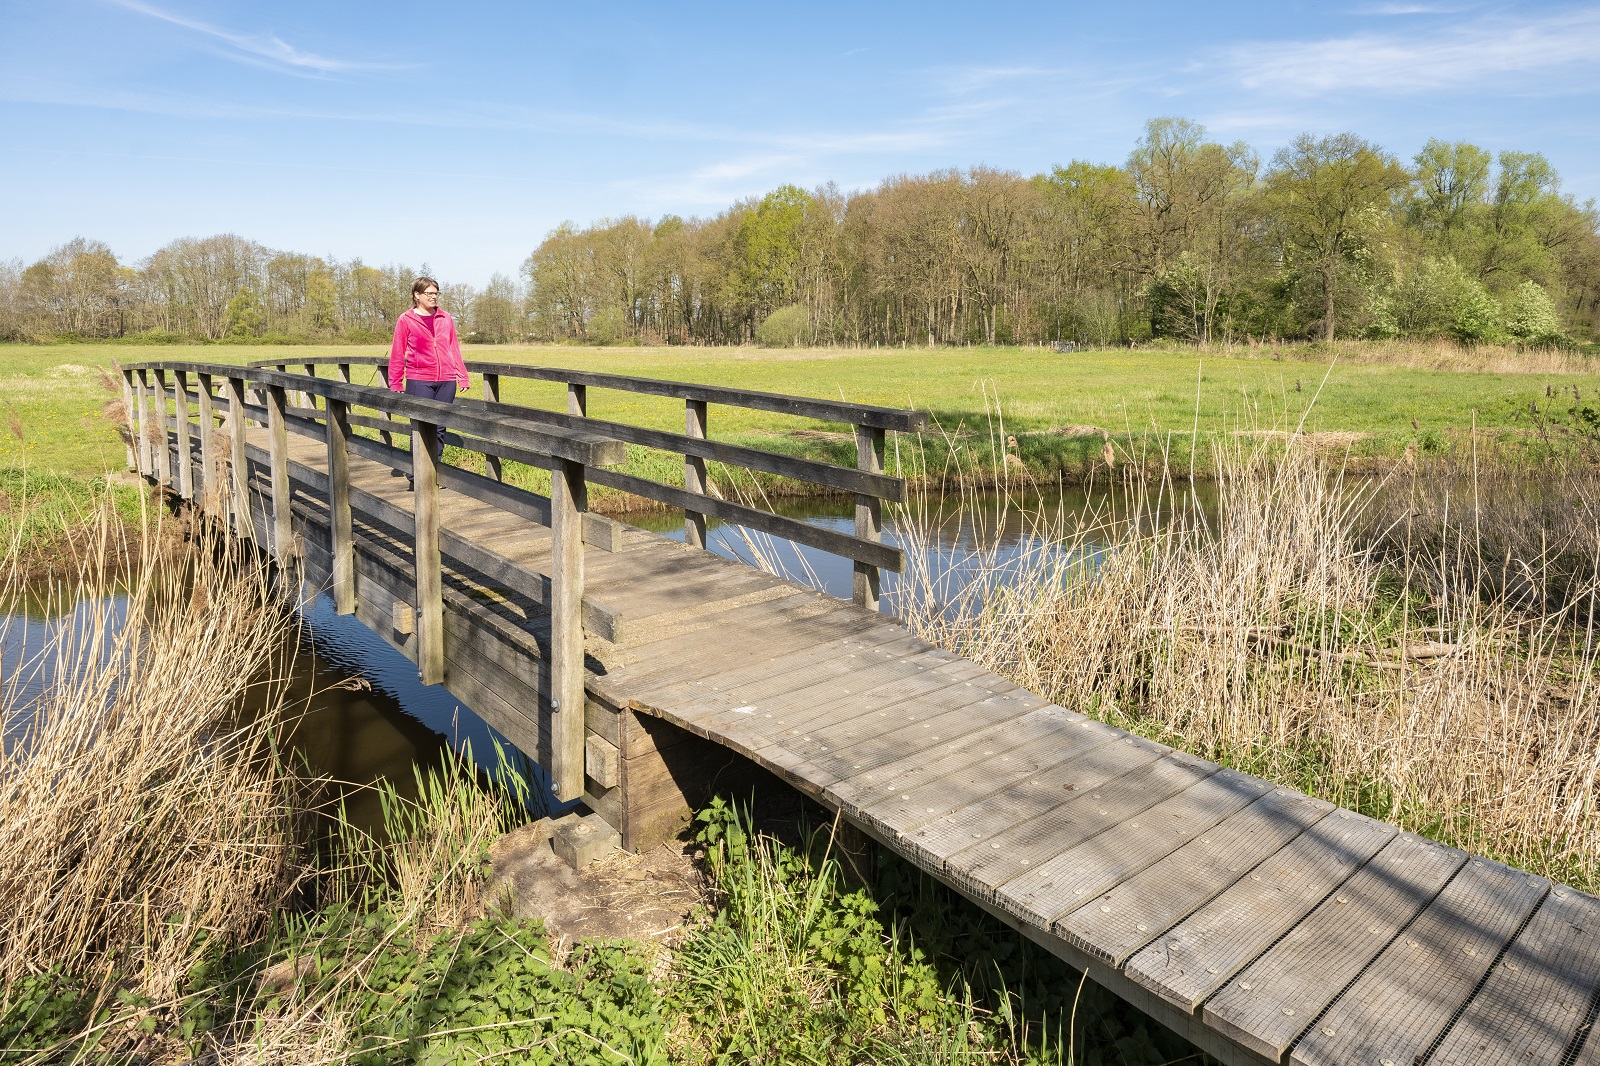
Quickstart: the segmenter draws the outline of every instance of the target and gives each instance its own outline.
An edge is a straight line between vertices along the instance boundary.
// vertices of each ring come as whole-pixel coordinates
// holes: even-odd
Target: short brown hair
[[[414,282],[411,291],[413,299],[413,306],[415,307],[417,303],[416,297],[423,292],[431,285],[436,291],[440,288],[439,284],[434,278],[423,276],[417,278]]]

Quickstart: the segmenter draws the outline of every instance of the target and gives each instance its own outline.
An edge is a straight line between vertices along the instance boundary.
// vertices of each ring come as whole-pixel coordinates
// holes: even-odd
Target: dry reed
[[[913,629],[1064,705],[1453,843],[1592,888],[1600,881],[1600,838],[1591,789],[1600,761],[1593,567],[1566,570],[1559,601],[1494,595],[1489,570],[1515,570],[1537,587],[1548,586],[1555,559],[1548,542],[1513,534],[1515,513],[1488,527],[1483,499],[1451,502],[1441,481],[1420,480],[1395,497],[1389,484],[1345,482],[1337,462],[1312,450],[1235,437],[1215,444],[1218,503],[1206,514],[1172,481],[1128,486],[1114,510],[1042,520],[1015,559],[990,549],[957,580],[918,550],[901,607]],[[1593,537],[1592,513],[1544,498],[1548,521],[1575,528],[1578,542]]]
[[[1450,338],[1406,340],[1367,340],[1345,339],[1331,341],[1259,341],[1247,344],[1213,344],[1206,348],[1236,357],[1291,360],[1324,363],[1334,361],[1346,365],[1379,365],[1450,371],[1467,371],[1503,374],[1544,374],[1593,373],[1600,364],[1600,358],[1570,348],[1548,347],[1526,347],[1510,344],[1485,344],[1463,345]]]
[[[273,595],[265,569],[200,535],[183,551],[155,526],[139,544],[123,544],[127,529],[103,500],[73,581],[32,588],[15,539],[0,558],[0,600],[11,606],[28,596],[52,618],[44,645],[27,648],[24,668],[10,674],[0,692],[6,739],[0,758],[0,984],[52,972],[95,982],[115,970],[123,987],[155,1001],[172,1002],[188,972],[209,948],[243,942],[258,932],[293,877],[292,786],[273,748],[276,668],[296,637],[292,613]],[[24,683],[31,677],[48,680],[26,703]],[[240,715],[248,705],[266,707],[266,714]],[[138,560],[129,572],[122,563],[129,554]]]

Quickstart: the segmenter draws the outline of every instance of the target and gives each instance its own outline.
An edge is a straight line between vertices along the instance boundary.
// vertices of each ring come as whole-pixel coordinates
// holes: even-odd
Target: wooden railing
[[[882,540],[882,503],[905,500],[904,480],[884,473],[885,432],[925,429],[928,415],[915,411],[690,383],[510,363],[470,361],[466,367],[483,378],[485,400],[458,400],[458,406],[521,418],[562,431],[584,433],[682,455],[686,468],[683,488],[615,470],[585,467],[585,476],[591,482],[683,510],[688,544],[706,548],[706,519],[716,518],[847,558],[854,564],[853,595],[855,603],[877,611],[881,594],[881,569],[903,571],[903,552]],[[708,439],[709,406],[713,403],[852,425],[858,458],[854,469]],[[856,502],[854,535],[821,528],[745,503],[726,500],[710,494],[706,471],[707,460],[806,482],[825,491],[853,493]],[[685,402],[685,432],[680,434],[588,417],[588,390],[593,388],[680,399]],[[568,410],[565,414],[501,402],[501,381],[508,377],[565,384]],[[335,366],[341,381],[350,382],[352,366],[372,366],[384,373],[388,357],[332,357],[260,362],[284,372],[294,365],[313,377],[318,366]],[[529,462],[510,442],[476,442],[471,446],[486,455],[491,477],[503,479],[502,459]],[[404,432],[402,423],[373,426],[385,432]]]
[[[325,496],[328,508],[332,599],[339,614],[356,610],[352,499],[383,524],[413,533],[417,662],[424,684],[443,682],[445,665],[441,546],[550,610],[549,659],[553,786],[559,799],[582,795],[584,767],[584,624],[604,634],[611,619],[604,607],[585,601],[583,553],[587,522],[587,483],[598,468],[622,463],[626,451],[619,441],[590,432],[523,419],[510,407],[452,405],[349,383],[348,370],[339,382],[268,369],[185,362],[131,364],[122,368],[131,439],[130,458],[141,472],[232,524],[238,534],[261,542],[281,564],[290,564],[300,556],[292,525],[291,474]],[[552,568],[548,577],[482,550],[441,528],[437,497],[440,484],[552,528]],[[437,439],[442,426],[450,443],[487,454],[506,454],[550,469],[553,484],[548,498],[442,463]],[[350,484],[349,455],[353,452],[414,475],[412,514]],[[253,529],[248,426],[251,422],[267,427],[271,533]],[[326,445],[327,473],[289,462],[289,432],[322,438]],[[411,434],[410,452],[354,434],[356,425]],[[214,426],[221,413],[229,414],[229,475],[224,482]],[[380,411],[381,417],[354,414],[354,407]],[[291,393],[303,398],[304,407],[289,404]]]

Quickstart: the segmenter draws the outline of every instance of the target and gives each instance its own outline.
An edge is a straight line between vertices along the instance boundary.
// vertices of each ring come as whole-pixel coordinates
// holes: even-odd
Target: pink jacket
[[[462,354],[458,335],[453,318],[441,308],[434,315],[434,329],[431,333],[413,309],[402,313],[396,320],[388,371],[388,387],[394,391],[403,391],[407,380],[440,381],[455,378],[460,389],[466,390],[469,381]]]

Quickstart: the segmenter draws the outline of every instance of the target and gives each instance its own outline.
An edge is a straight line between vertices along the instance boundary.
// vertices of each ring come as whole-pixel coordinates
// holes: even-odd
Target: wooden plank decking
[[[1237,1064],[1600,1063],[1600,1040],[1587,1040],[1600,986],[1600,900],[1107,726],[1049,702],[910,634],[892,619],[630,528],[607,550],[587,551],[586,616],[609,620],[589,637],[590,732],[614,744],[633,731],[620,771],[643,754],[679,741],[649,718],[710,741],[768,769],[1224,1061]],[[498,564],[549,575],[550,532],[448,488],[440,493],[446,597],[446,686],[533,755],[547,749],[537,709],[547,634],[538,606],[495,581]],[[359,617],[413,657],[407,635],[386,620],[403,598],[408,543],[394,531],[396,515],[410,516],[411,496],[389,470],[352,454]],[[327,469],[326,449],[304,437],[287,442],[308,580],[327,580],[326,517],[313,490]],[[257,528],[271,528],[270,497],[257,496]],[[265,463],[265,431],[251,430],[252,455]],[[597,807],[610,784],[591,781]],[[265,493],[266,466],[253,473]]]

